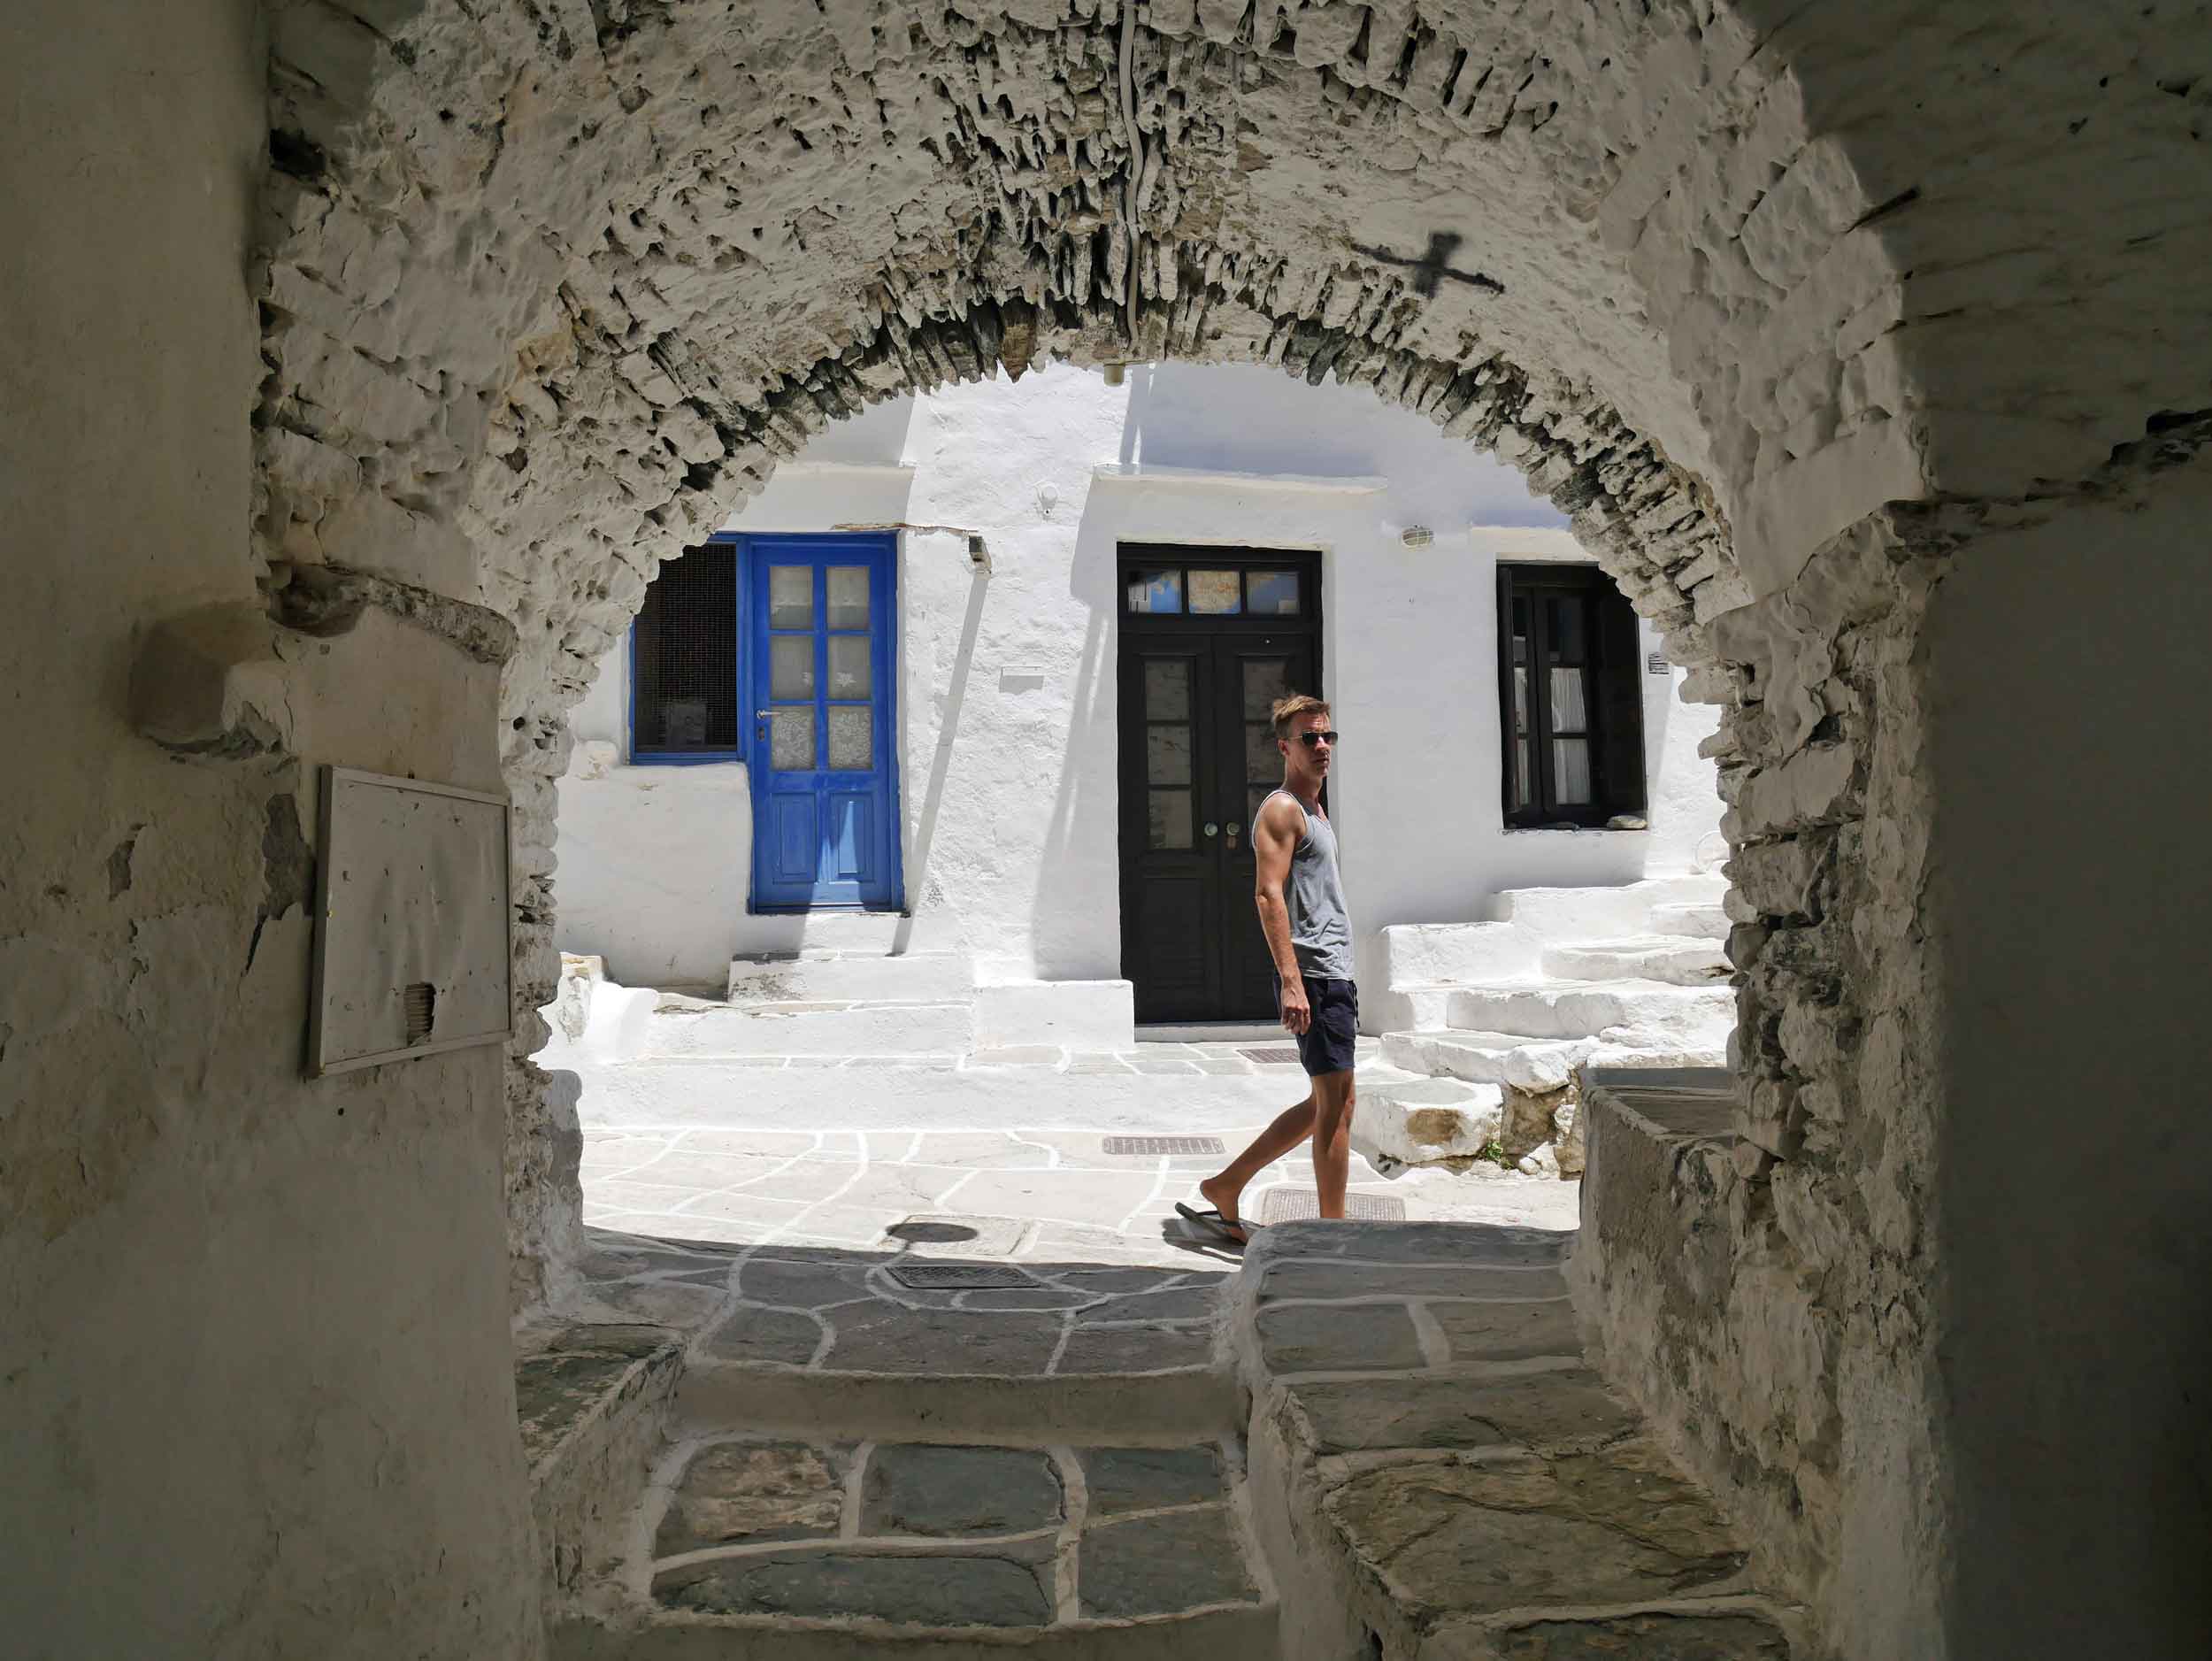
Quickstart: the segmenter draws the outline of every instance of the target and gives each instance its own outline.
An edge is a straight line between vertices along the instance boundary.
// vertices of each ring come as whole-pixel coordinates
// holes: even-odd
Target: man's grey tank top
[[[1331,823],[1299,803],[1306,828],[1294,848],[1286,894],[1294,951],[1302,978],[1353,980],[1355,973],[1351,930],[1339,870],[1336,839]],[[1296,803],[1296,796],[1279,789],[1271,795],[1284,795]]]

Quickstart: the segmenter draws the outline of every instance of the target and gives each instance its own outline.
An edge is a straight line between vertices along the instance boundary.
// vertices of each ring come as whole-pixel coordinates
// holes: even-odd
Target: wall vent
[[[403,997],[405,1035],[404,1041],[409,1046],[424,1042],[431,1036],[435,1019],[436,989],[434,984],[427,982],[409,983],[403,989]]]

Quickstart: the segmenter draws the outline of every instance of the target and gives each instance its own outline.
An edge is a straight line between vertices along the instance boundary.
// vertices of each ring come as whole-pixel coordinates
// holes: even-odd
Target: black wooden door
[[[1125,546],[1120,666],[1120,826],[1124,975],[1133,982],[1137,1019],[1143,1022],[1270,1019],[1273,1013],[1272,965],[1255,911],[1250,826],[1260,804],[1282,776],[1268,711],[1277,696],[1319,688],[1317,562],[1286,553]]]

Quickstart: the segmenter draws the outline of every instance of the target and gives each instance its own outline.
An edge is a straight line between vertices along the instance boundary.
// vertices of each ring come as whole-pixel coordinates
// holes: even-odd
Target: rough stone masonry
[[[2180,23],[2087,6],[2032,18],[2000,5],[1795,7],[1779,2],[1244,4],[1240,0],[710,5],[647,0],[295,0],[274,5],[256,546],[278,596],[324,565],[487,609],[517,631],[501,692],[506,773],[518,809],[518,1042],[510,1073],[510,1233],[521,1300],[560,1272],[575,1229],[573,1112],[527,1062],[553,983],[553,781],[565,764],[562,715],[633,614],[656,564],[717,524],[824,424],[881,397],[1047,359],[1254,361],[1372,388],[1519,465],[1554,499],[1728,719],[1717,742],[1733,842],[1749,1156],[1727,1220],[1740,1272],[1711,1332],[1667,1341],[1694,1357],[1671,1420],[1717,1408],[1728,1427],[1701,1456],[1770,1510],[1791,1573],[1818,1600],[1888,1560],[1839,1534],[1853,1481],[1878,1482],[1908,1539],[1937,1502],[1892,1471],[1914,1453],[1877,1402],[1927,1391],[1925,1162],[1933,1145],[1939,1010],[1917,907],[1930,811],[1914,642],[1925,597],[1988,511],[2035,512],[2079,492],[2161,413],[2198,407],[2212,323],[2174,275],[2202,235],[2186,191],[2143,190],[2085,228],[2078,208],[2117,158],[2200,166],[2207,81],[2170,52]]]

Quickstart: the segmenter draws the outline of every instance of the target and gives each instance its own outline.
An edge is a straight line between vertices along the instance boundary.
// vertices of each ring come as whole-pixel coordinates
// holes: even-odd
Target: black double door
[[[1133,983],[1136,1018],[1141,1022],[1262,1019],[1274,1015],[1273,966],[1255,909],[1251,826],[1262,802],[1280,782],[1282,766],[1269,714],[1274,700],[1292,691],[1319,691],[1318,563],[1290,553],[1125,546],[1119,669],[1120,833],[1124,975]]]

